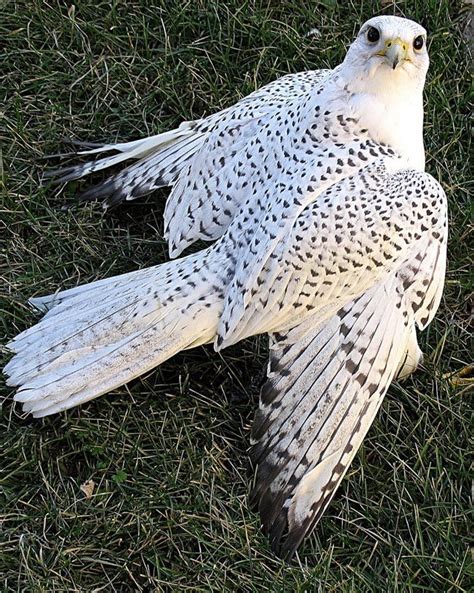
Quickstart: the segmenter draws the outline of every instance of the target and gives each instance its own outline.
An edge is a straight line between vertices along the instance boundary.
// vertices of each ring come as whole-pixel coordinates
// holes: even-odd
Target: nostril
[[[388,42],[387,45],[387,47],[391,47],[392,43],[393,42]]]

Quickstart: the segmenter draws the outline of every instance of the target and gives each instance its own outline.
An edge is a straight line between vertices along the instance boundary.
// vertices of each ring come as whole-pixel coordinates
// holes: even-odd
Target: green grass
[[[402,385],[393,385],[371,431],[322,522],[300,551],[299,561],[288,566],[273,556],[247,501],[250,483],[246,450],[266,351],[265,339],[249,340],[216,356],[209,347],[179,355],[140,380],[82,407],[44,420],[25,419],[11,400],[11,389],[0,387],[5,398],[2,417],[0,583],[5,591],[223,591],[262,592],[469,591],[468,395],[442,376],[469,363],[468,335],[470,278],[469,241],[469,207],[468,56],[462,37],[465,15],[459,2],[448,0],[406,1],[396,5],[429,29],[432,61],[426,95],[426,139],[429,169],[443,184],[449,197],[451,225],[447,285],[438,317],[421,339],[427,358],[424,369]],[[380,1],[248,1],[78,2],[68,11],[65,2],[2,2],[0,34],[7,47],[0,56],[4,110],[1,129],[3,144],[1,209],[2,267],[1,333],[8,338],[35,322],[26,298],[166,260],[166,246],[161,237],[165,191],[105,215],[97,205],[64,210],[61,205],[74,200],[77,184],[59,191],[41,185],[42,155],[59,151],[62,137],[71,136],[85,140],[131,139],[160,131],[227,106],[280,74],[338,64],[361,21],[381,11]],[[88,500],[79,487],[91,478],[97,486]],[[304,36],[314,26],[322,36]]]

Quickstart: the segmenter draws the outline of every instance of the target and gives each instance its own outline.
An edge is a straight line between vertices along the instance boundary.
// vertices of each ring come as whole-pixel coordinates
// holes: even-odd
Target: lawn
[[[131,591],[262,592],[469,591],[470,587],[468,439],[469,409],[467,390],[446,376],[469,363],[469,295],[472,288],[469,254],[469,58],[463,36],[468,8],[453,0],[397,1],[398,10],[427,27],[432,61],[425,95],[427,168],[443,185],[449,198],[451,223],[447,285],[438,315],[420,341],[427,356],[422,370],[402,384],[393,385],[366,440],[321,523],[291,565],[274,557],[247,502],[250,486],[247,447],[268,347],[264,338],[248,340],[217,355],[208,347],[178,355],[147,376],[82,407],[40,421],[25,417],[11,399],[12,390],[2,384],[0,514],[0,587],[9,592]],[[378,12],[394,13],[390,2],[354,1],[179,0],[114,2],[2,1],[0,7],[2,99],[1,220],[1,331],[7,339],[32,324],[36,317],[26,303],[28,298],[167,260],[167,247],[162,238],[165,190],[105,214],[97,204],[71,208],[80,183],[58,189],[41,184],[42,171],[56,160],[41,157],[64,150],[63,137],[100,141],[128,140],[159,132],[226,107],[258,87],[285,73],[337,65],[362,21]],[[80,489],[90,479],[96,484],[91,496]]]

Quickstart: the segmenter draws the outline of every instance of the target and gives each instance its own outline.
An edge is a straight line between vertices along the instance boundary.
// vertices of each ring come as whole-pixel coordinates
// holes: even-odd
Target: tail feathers
[[[67,302],[67,306],[71,307],[76,305],[76,301],[86,303],[84,297],[86,293],[91,293],[100,290],[103,296],[111,292],[115,293],[118,282],[122,288],[138,280],[142,281],[145,279],[149,280],[153,277],[157,267],[151,267],[149,268],[136,270],[116,276],[99,280],[86,284],[81,285],[45,296],[40,297],[29,298],[29,303],[42,312],[47,312],[48,316],[54,315],[63,311],[60,306]],[[160,265],[161,274],[165,271],[167,264]]]
[[[215,336],[218,318],[222,306],[220,293],[209,288],[214,284],[205,283],[196,270],[196,255],[189,258],[112,279],[73,289],[39,300],[40,306],[49,310],[37,325],[16,337],[7,347],[17,353],[3,370],[9,377],[8,383],[19,388],[15,400],[23,403],[23,409],[37,417],[49,415],[72,407],[101,395],[152,369],[181,350],[212,341]],[[192,270],[194,274],[188,286],[186,279]]]
[[[50,369],[50,364],[60,359],[65,362],[65,356],[72,351],[79,350],[87,344],[93,343],[95,349],[113,343],[123,335],[141,331],[145,324],[157,326],[170,311],[165,309],[153,309],[153,305],[143,306],[143,302],[137,298],[129,304],[125,303],[121,300],[120,305],[109,311],[107,302],[100,306],[91,307],[90,311],[76,318],[66,320],[59,324],[51,324],[46,321],[40,323],[37,333],[27,341],[23,341],[21,345],[13,344],[12,349],[22,356],[16,357],[4,368],[9,375],[8,384],[16,386],[20,385],[26,381],[45,372],[45,368]]]
[[[105,199],[104,205],[109,206],[147,194],[154,190],[174,183],[181,170],[200,147],[204,141],[206,134],[195,130],[195,122],[186,122],[177,129],[147,138],[125,143],[108,144],[76,152],[77,155],[91,156],[113,151],[117,153],[96,160],[57,169],[45,173],[45,177],[52,179],[54,183],[61,183],[85,177],[91,174],[120,164],[130,160],[137,161],[116,175],[82,193],[81,200]]]
[[[154,368],[181,350],[210,340],[213,336],[209,332],[194,340],[185,339],[185,334],[181,334],[180,339],[169,335],[152,349],[149,342],[159,340],[157,325],[152,325],[148,330],[135,333],[113,344],[99,348],[91,347],[79,349],[58,360],[45,370],[41,375],[22,386],[15,396],[15,400],[23,403],[24,411],[32,413],[37,418],[65,410],[88,401],[114,389]]]
[[[40,323],[24,331],[14,338],[7,346],[12,352],[18,352],[33,348],[39,349],[41,340],[46,337],[50,347],[54,342],[56,335],[64,337],[64,329],[66,325],[72,336],[75,328],[83,331],[88,327],[87,321],[92,325],[98,322],[105,323],[110,317],[115,323],[117,314],[121,312],[126,316],[132,317],[134,312],[130,315],[132,306],[138,306],[141,301],[134,293],[136,293],[135,280],[147,285],[144,291],[152,291],[153,267],[121,276],[84,285],[45,297],[30,299],[30,303],[41,311],[46,313]],[[11,361],[8,367],[15,361]]]

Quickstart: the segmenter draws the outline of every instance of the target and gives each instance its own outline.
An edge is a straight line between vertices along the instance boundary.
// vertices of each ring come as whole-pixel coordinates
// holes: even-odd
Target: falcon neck
[[[423,85],[409,79],[405,72],[395,73],[389,71],[377,73],[373,78],[352,78],[348,83],[341,74],[337,83],[339,90],[344,92],[344,102],[359,120],[359,124],[366,128],[372,138],[376,141],[388,144],[398,153],[407,160],[409,167],[423,171],[425,167],[425,157],[423,139]]]

